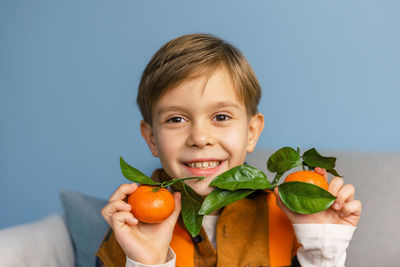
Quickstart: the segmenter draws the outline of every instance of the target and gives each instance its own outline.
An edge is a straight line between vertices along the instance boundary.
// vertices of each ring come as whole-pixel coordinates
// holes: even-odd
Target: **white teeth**
[[[187,163],[188,166],[192,168],[206,169],[210,168],[214,168],[218,166],[219,166],[220,162],[218,161],[205,161],[201,162],[197,162]]]

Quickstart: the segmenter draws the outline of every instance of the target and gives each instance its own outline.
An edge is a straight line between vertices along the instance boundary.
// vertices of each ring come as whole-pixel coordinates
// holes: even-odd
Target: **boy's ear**
[[[264,125],[264,117],[261,113],[257,113],[250,118],[248,132],[247,152],[250,153],[254,150],[263,129]]]
[[[140,123],[141,134],[143,138],[144,138],[150,149],[154,157],[158,157],[158,153],[157,148],[155,141],[153,132],[152,128],[148,123],[143,120]]]

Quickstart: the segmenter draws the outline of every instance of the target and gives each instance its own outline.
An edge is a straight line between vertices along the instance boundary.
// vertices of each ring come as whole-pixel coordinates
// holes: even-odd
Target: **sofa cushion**
[[[102,217],[99,211],[107,204],[106,200],[84,195],[84,194],[72,191],[61,191],[60,196],[61,202],[64,210],[66,222],[74,246],[76,266],[79,267],[95,266],[95,254],[108,229],[108,225]]]
[[[54,214],[33,223],[25,224],[0,230],[0,266],[4,266],[23,267],[27,266],[36,267],[56,266],[63,267],[74,267],[74,254],[69,234],[63,218],[61,214]]]

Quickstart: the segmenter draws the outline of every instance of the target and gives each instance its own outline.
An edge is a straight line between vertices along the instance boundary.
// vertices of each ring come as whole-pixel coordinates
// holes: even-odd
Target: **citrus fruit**
[[[324,176],[312,171],[308,171],[304,170],[305,171],[299,171],[289,174],[286,178],[284,182],[288,182],[295,181],[310,183],[320,187],[328,191],[328,184]]]
[[[131,205],[132,209],[131,211],[135,218],[142,222],[151,223],[157,223],[162,221],[169,217],[173,212],[175,208],[175,203],[173,195],[166,189],[164,188],[157,189],[159,186],[141,185],[136,189],[136,191],[129,195],[127,202]]]

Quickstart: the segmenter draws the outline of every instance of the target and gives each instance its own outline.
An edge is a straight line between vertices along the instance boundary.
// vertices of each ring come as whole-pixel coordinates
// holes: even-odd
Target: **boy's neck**
[[[210,213],[209,215],[220,215],[220,214],[222,210],[223,209],[218,209],[220,210],[216,210]]]

